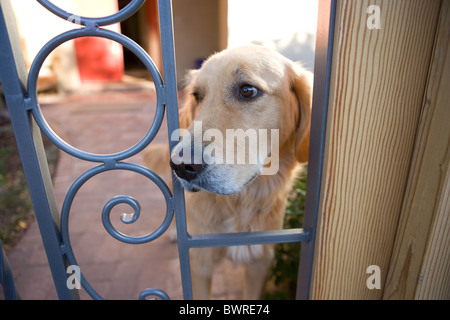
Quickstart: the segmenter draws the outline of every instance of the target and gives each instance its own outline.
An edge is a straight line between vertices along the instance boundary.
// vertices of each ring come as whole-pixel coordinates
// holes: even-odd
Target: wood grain
[[[371,264],[381,267],[381,284],[385,283],[409,172],[410,161],[413,152],[417,126],[420,116],[441,1],[402,0],[390,1],[338,1],[327,131],[327,141],[315,251],[311,299],[380,299],[383,290],[369,290],[365,284],[369,275],[365,271]],[[381,29],[368,29],[366,23],[369,16],[366,11],[369,5],[378,5],[381,10]]]
[[[445,188],[443,189],[439,200],[434,222],[429,236],[429,240],[424,257],[424,261],[421,269],[415,294],[415,299],[431,299],[450,300],[450,207],[450,168],[448,165],[446,179],[444,182]]]
[[[450,1],[443,1],[436,40],[423,109],[419,124],[415,150],[412,159],[410,175],[401,212],[401,216],[389,271],[383,297],[387,299],[410,299],[419,298],[450,299],[450,227],[449,222],[450,210],[449,199],[450,127],[450,93],[448,86],[450,82]]]

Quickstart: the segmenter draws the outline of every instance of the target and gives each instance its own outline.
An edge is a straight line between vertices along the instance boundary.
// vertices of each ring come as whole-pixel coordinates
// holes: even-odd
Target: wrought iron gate
[[[132,15],[144,4],[145,0],[133,0],[126,7],[107,17],[93,18],[78,16],[64,11],[47,0],[36,0],[54,14],[79,26],[52,39],[40,50],[27,74],[15,25],[10,0],[0,0],[0,77],[37,219],[59,299],[78,299],[78,291],[67,286],[67,266],[78,264],[71,247],[68,229],[68,220],[72,202],[80,187],[91,178],[103,172],[118,170],[132,171],[149,179],[161,190],[166,202],[166,216],[160,227],[152,233],[141,237],[134,237],[121,234],[112,226],[109,216],[112,207],[120,203],[128,204],[135,210],[132,219],[137,219],[140,210],[139,203],[129,196],[118,196],[107,202],[101,214],[104,227],[111,236],[123,242],[134,244],[150,242],[165,232],[175,213],[183,294],[185,299],[192,299],[189,253],[190,248],[294,242],[303,242],[298,298],[308,298],[312,261],[316,206],[319,194],[324,131],[322,124],[326,116],[326,98],[314,98],[321,104],[313,114],[318,130],[311,133],[311,139],[317,141],[310,159],[309,172],[316,178],[308,180],[308,190],[313,191],[306,201],[310,211],[306,213],[304,229],[296,229],[227,234],[190,235],[187,231],[183,189],[173,176],[173,194],[161,178],[147,168],[126,161],[132,156],[137,154],[150,144],[160,127],[166,112],[169,135],[178,128],[178,108],[172,21],[172,0],[159,0],[159,11],[164,79],[147,53],[133,41],[124,36],[100,27],[123,21]],[[56,47],[69,40],[87,36],[102,37],[118,42],[137,56],[149,71],[154,81],[157,95],[157,107],[154,121],[150,129],[140,142],[125,151],[108,155],[93,154],[77,149],[63,140],[50,128],[41,111],[37,98],[37,82],[39,72],[45,59]],[[41,133],[45,134],[57,147],[76,158],[98,164],[74,181],[66,196],[61,212],[57,208],[53,191],[53,187],[43,147]],[[316,61],[321,73],[315,82],[323,85],[319,88],[326,92],[331,48],[332,30],[320,30],[326,36],[321,39],[322,45],[320,60]],[[13,279],[4,254],[0,262],[0,280],[7,298],[17,298]],[[148,289],[140,293],[141,300],[152,294],[164,299],[170,298],[161,289]],[[81,285],[95,299],[102,299],[81,273]],[[324,1],[333,4],[329,9],[333,12],[334,2]],[[170,150],[176,142],[171,142]],[[330,15],[330,11],[322,14]]]

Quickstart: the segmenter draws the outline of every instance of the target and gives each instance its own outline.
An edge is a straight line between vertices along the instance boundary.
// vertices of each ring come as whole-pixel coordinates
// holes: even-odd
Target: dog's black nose
[[[201,164],[194,164],[196,163],[188,164],[183,163],[177,164],[173,163],[172,159],[171,161],[170,159],[170,165],[172,169],[176,174],[178,177],[188,181],[190,181],[194,179],[203,171],[206,166],[206,164],[202,162]]]

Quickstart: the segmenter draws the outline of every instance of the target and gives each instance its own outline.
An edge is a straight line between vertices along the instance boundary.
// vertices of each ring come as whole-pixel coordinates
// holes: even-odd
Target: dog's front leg
[[[262,298],[262,294],[264,289],[272,259],[271,255],[255,260],[250,263],[245,265],[245,281],[243,293],[243,300],[258,300]]]
[[[212,275],[211,273],[207,274],[200,272],[202,271],[194,270],[197,268],[193,268],[191,274],[192,282],[193,296],[195,300],[208,300],[211,298],[212,294],[211,290],[212,280]]]
[[[191,263],[191,274],[193,293],[194,300],[204,300],[211,299],[212,295],[212,276],[215,268],[224,257],[224,249],[219,247],[220,248],[208,248],[192,249],[190,253]]]

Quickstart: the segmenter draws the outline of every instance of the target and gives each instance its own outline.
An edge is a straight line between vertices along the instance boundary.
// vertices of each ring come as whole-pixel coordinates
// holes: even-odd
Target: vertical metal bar
[[[334,36],[336,9],[336,0],[319,0],[318,23],[316,38],[315,66],[314,69],[314,87],[312,111],[309,160],[308,165],[307,194],[305,205],[304,230],[312,234],[311,239],[302,243],[301,249],[299,275],[298,278],[297,299],[309,299],[313,264],[314,248],[321,189],[322,174],[325,146],[328,107]]]
[[[5,253],[2,247],[1,240],[0,242],[0,284],[3,288],[4,298],[7,300],[19,300],[20,298],[19,294],[16,288],[11,268],[9,262]]]
[[[66,259],[61,249],[61,240],[59,226],[59,216],[50,175],[39,128],[31,116],[30,112],[26,110],[27,95],[26,90],[26,83],[27,75],[25,66],[10,0],[0,0],[0,77],[11,119],[23,167],[41,234],[57,292],[60,299],[71,299],[78,298],[78,292],[67,288]]]
[[[163,63],[165,94],[165,101],[167,113],[167,120],[169,140],[173,131],[179,128],[177,86],[174,40],[172,14],[172,0],[158,0],[159,7],[161,40]],[[182,283],[183,295],[185,299],[190,300],[193,298],[192,291],[189,252],[189,235],[187,231],[187,225],[186,221],[184,193],[182,186],[174,176],[172,175],[175,213],[177,229],[177,236],[181,275]],[[177,141],[169,141],[170,152],[175,145]]]

